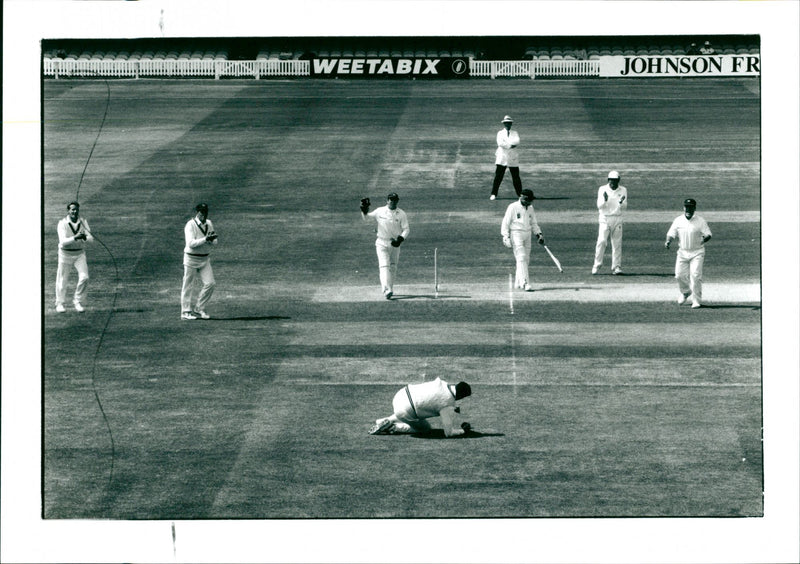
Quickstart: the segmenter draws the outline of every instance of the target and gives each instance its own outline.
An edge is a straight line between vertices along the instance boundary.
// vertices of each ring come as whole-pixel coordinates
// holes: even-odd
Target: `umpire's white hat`
[[[505,115],[501,123],[511,123],[513,122],[512,118],[508,115]]]
[[[614,179],[618,180],[620,179],[620,175],[618,171],[614,170],[610,171],[607,178],[610,179]]]

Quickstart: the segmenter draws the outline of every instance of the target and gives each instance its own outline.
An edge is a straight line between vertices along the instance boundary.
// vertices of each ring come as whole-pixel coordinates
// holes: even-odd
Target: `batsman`
[[[513,249],[516,265],[515,287],[528,292],[533,291],[529,281],[529,268],[531,248],[532,233],[536,235],[539,244],[544,245],[545,241],[542,231],[538,225],[532,203],[533,197],[533,191],[524,188],[518,201],[509,205],[507,209],[501,224],[501,233],[505,247]]]
[[[400,252],[400,246],[408,236],[410,231],[407,217],[405,212],[397,207],[399,199],[398,195],[393,192],[387,195],[387,204],[370,212],[370,198],[362,198],[360,207],[363,221],[374,220],[377,224],[377,236],[375,244],[379,266],[379,273],[382,292],[386,299],[391,299],[393,295],[393,289]]]

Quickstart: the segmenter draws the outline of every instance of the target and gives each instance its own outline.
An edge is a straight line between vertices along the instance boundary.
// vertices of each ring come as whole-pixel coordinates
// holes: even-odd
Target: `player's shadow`
[[[286,320],[291,319],[291,317],[285,316],[275,316],[270,315],[266,316],[248,316],[226,317],[212,317],[209,321],[252,321],[275,320]]]
[[[416,295],[412,294],[408,295],[402,295],[394,294],[390,300],[390,301],[399,300],[422,299],[440,300],[445,299],[452,299],[456,298],[461,299],[467,299],[471,297],[467,295],[441,295],[428,294]]]
[[[415,438],[424,439],[474,439],[488,437],[501,437],[506,436],[502,433],[483,433],[472,430],[469,431],[463,435],[447,438],[443,429],[433,429],[428,432],[412,433],[411,436]]]
[[[600,289],[602,286],[547,286],[549,287],[536,288],[531,292],[525,292],[534,294],[547,291],[564,290],[571,290],[575,291],[588,290],[593,290]]]
[[[599,273],[592,276],[602,276],[625,277],[647,277],[670,278],[674,278],[674,273],[648,273],[626,272],[621,273],[616,275],[610,272],[605,273]]]
[[[738,305],[730,304],[725,304],[713,305],[703,304],[701,309],[749,309],[755,311],[761,310],[761,306],[757,305],[748,305],[742,304]]]

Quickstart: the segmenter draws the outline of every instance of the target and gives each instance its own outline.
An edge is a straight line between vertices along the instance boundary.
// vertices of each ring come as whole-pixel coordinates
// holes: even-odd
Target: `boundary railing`
[[[600,76],[600,62],[596,60],[536,60],[514,61],[481,61],[471,60],[470,65],[470,77],[488,77],[494,79],[499,77],[520,78],[553,77],[565,77]]]
[[[43,75],[49,79],[102,77],[137,78],[157,77],[184,78],[206,77],[216,79],[233,78],[297,77],[311,75],[310,60],[244,60],[154,59],[131,60],[67,59],[54,59],[44,58],[43,63]],[[470,64],[470,76],[481,78],[515,78],[600,76],[600,62],[595,60],[537,60],[515,61],[488,61],[471,59]]]

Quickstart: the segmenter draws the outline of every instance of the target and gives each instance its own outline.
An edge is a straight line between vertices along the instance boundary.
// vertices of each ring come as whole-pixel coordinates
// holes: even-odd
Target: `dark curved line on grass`
[[[90,233],[108,253],[111,258],[115,275],[115,287],[112,304],[100,335],[92,362],[91,373],[91,384],[94,396],[102,416],[109,436],[111,448],[111,457],[108,484],[109,492],[113,480],[115,456],[115,442],[108,418],[102,403],[96,384],[96,371],[97,361],[108,327],[112,318],[119,293],[120,278],[116,260],[110,249],[96,235]],[[107,89],[107,97],[105,110],[95,139],[81,174],[76,192],[75,201],[79,201],[80,190],[87,170],[103,129],[109,109],[111,96],[108,81],[104,78],[104,83]]]
[[[99,127],[98,132],[91,149],[82,172],[81,174],[76,192],[76,200],[78,200],[82,183],[98,141],[106,120],[108,111],[110,106],[110,87],[107,80],[103,79],[107,89],[107,98],[105,110]]]

